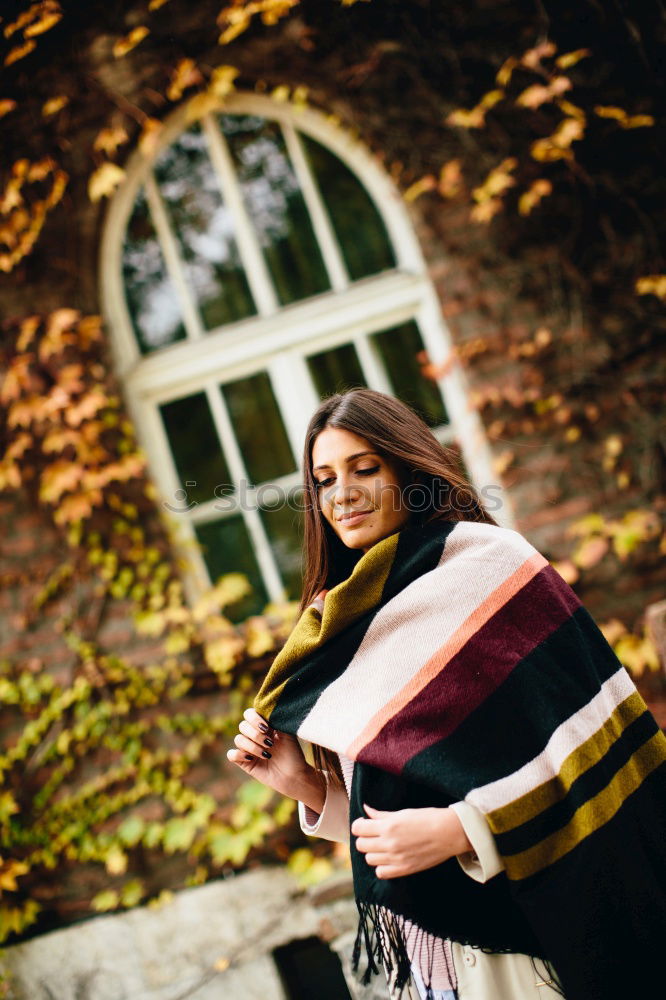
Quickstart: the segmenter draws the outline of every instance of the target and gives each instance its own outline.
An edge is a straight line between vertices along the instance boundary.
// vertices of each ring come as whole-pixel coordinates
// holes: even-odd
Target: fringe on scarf
[[[434,1000],[432,977],[437,946],[441,947],[448,966],[442,939],[417,927],[416,936],[411,940],[412,946],[411,953],[407,947],[407,923],[414,930],[414,923],[378,904],[357,900],[359,922],[352,954],[352,970],[358,974],[363,949],[367,963],[359,981],[365,986],[383,969],[398,1000],[412,977],[412,966],[415,962],[426,989],[426,1000]],[[550,985],[555,992],[564,997],[551,964],[546,959],[539,959],[545,971],[539,970],[533,957],[532,964],[536,976]],[[457,943],[470,946],[489,954],[501,954],[512,953],[511,949],[480,946],[474,942],[455,937]],[[455,970],[453,970],[452,982],[455,982]]]

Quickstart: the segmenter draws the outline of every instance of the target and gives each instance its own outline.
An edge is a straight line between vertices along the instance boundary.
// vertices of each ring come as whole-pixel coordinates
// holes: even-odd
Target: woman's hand
[[[357,837],[356,846],[359,851],[365,854],[367,863],[375,867],[377,878],[393,878],[412,874],[435,866],[452,857],[473,850],[455,810],[447,808],[430,807],[392,811],[380,811],[364,803],[366,812],[370,818],[357,817],[351,827],[351,833]]]
[[[322,812],[325,796],[325,782],[322,776],[306,762],[299,743],[295,736],[274,730],[253,708],[247,708],[234,741],[236,749],[230,749],[227,753],[227,759],[236,764],[249,775],[282,794],[302,801],[316,812]]]

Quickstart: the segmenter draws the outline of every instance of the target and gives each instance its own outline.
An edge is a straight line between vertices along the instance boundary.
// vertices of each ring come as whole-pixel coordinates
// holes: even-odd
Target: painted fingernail
[[[270,752],[266,750],[262,750],[262,756],[265,758],[271,758],[272,756]]]
[[[245,759],[246,761],[250,761],[254,759],[253,755],[249,754],[245,754]]]
[[[273,745],[273,740],[267,737],[263,741],[266,746],[272,747]]]
[[[258,723],[258,727],[263,733],[267,733],[269,732],[269,728],[266,724],[262,723]]]

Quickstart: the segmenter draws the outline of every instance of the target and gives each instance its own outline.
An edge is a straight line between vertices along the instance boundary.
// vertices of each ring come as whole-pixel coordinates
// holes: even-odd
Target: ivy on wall
[[[265,844],[287,860],[294,803],[276,798],[255,782],[228,787],[228,800],[213,798],[191,777],[202,761],[214,759],[232,736],[265,665],[291,629],[295,608],[275,606],[235,627],[224,610],[245,593],[247,582],[235,573],[222,579],[193,606],[184,597],[171,524],[164,520],[106,355],[100,318],[63,305],[45,316],[34,312],[4,324],[1,353],[0,492],[25,495],[52,525],[63,555],[54,566],[11,571],[0,583],[26,598],[14,622],[18,630],[49,629],[66,667],[54,672],[48,658],[0,662],[0,704],[8,739],[0,756],[0,940],[23,933],[54,908],[54,883],[78,866],[90,873],[90,907],[100,911],[135,905],[160,893],[153,874],[160,858],[187,855],[193,885],[228,867],[240,867]],[[465,78],[469,101],[423,90],[435,138],[419,150],[386,155],[386,166],[412,206],[434,213],[458,206],[472,231],[505,243],[509,256],[525,246],[538,258],[540,244],[560,241],[568,283],[593,306],[623,275],[625,316],[645,318],[638,348],[622,328],[559,331],[549,322],[535,329],[461,338],[448,362],[490,375],[476,381],[471,403],[480,411],[496,448],[496,472],[509,482],[517,463],[515,447],[501,445],[520,437],[551,442],[569,457],[582,440],[589,440],[608,492],[620,498],[611,514],[593,513],[571,524],[571,553],[556,566],[572,585],[603,564],[623,572],[666,553],[660,506],[645,504],[658,478],[645,457],[657,434],[652,414],[657,381],[650,367],[656,335],[655,308],[666,296],[666,276],[649,268],[651,240],[616,222],[625,211],[634,221],[646,212],[634,183],[624,188],[612,170],[598,169],[600,157],[626,159],[630,137],[657,132],[649,95],[624,107],[605,98],[608,77],[595,50],[535,39],[498,59],[492,50],[478,79],[470,70]],[[93,3],[85,14],[71,14],[56,0],[8,3],[2,24],[7,91],[0,93],[0,125],[20,140],[20,159],[6,142],[0,187],[0,272],[28,275],[32,256],[68,196],[103,202],[124,181],[123,157],[133,145],[151,156],[167,109],[185,101],[192,117],[221,107],[240,82],[300,107],[314,99],[310,79],[253,77],[241,67],[244,41],[281,31],[296,39],[302,65],[316,62],[317,49],[343,43],[324,34],[320,5],[293,0],[241,0],[223,7],[201,4],[219,59],[174,41],[172,62],[141,63],[167,17],[188,16],[182,0],[150,0],[121,15]],[[78,18],[107,49],[109,62],[137,59],[151,94],[142,107],[107,89],[95,134],[84,142],[76,132],[77,93],[63,73],[61,91],[45,94],[34,88],[22,67],[46,54]],[[418,57],[394,26],[423,17],[427,3],[388,3],[385,20],[373,14],[376,3],[341,0],[356,34],[339,75],[358,98],[384,86],[383,67],[393,56],[408,77]],[[622,365],[624,404],[634,421],[619,428],[593,397],[589,374],[566,363],[584,339],[602,345],[608,378]],[[614,619],[605,628],[623,662],[637,674],[657,668],[654,649],[645,635]],[[132,621],[137,648],[146,648],[141,665],[101,641],[101,625],[114,607]],[[305,879],[327,872],[327,862],[299,846],[290,864]],[[589,277],[576,268],[587,227],[602,248]],[[572,206],[587,206],[575,237],[558,227]],[[516,372],[505,379],[494,378],[492,365],[509,359]],[[423,357],[424,377],[442,374]],[[644,502],[622,504],[625,491]]]

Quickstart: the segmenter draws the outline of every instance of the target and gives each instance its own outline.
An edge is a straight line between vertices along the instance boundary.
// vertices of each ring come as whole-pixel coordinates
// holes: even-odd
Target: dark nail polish
[[[272,756],[270,752],[266,750],[262,750],[262,756],[265,758],[271,758]]]
[[[269,732],[269,728],[266,724],[262,723],[258,723],[258,727],[263,733],[267,733]]]
[[[246,761],[250,761],[254,759],[253,755],[249,754],[245,754],[245,759]]]
[[[266,746],[272,747],[273,745],[273,740],[267,737],[263,741]]]

